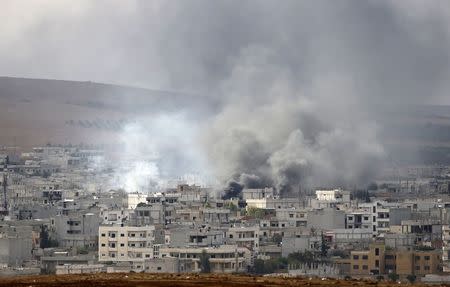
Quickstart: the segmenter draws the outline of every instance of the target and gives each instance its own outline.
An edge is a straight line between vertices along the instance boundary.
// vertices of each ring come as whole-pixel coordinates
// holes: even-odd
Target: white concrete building
[[[147,195],[146,195],[142,193],[136,193],[138,192],[134,193],[128,193],[124,198],[123,203],[123,207],[127,209],[135,209],[138,204],[141,203],[146,203],[147,201]]]
[[[209,258],[211,273],[224,273],[247,272],[251,261],[251,253],[247,248],[239,247],[235,245],[223,245],[219,247],[207,248],[160,248],[160,254],[161,258],[173,257],[186,262],[182,264],[179,272],[201,272],[201,266],[200,259],[204,250]]]
[[[154,258],[154,254],[155,226],[143,226],[139,227],[115,225],[99,226],[99,250],[98,252],[99,262],[104,262],[108,261],[117,262],[132,262],[136,267],[139,270],[144,268],[143,263],[145,259]]]

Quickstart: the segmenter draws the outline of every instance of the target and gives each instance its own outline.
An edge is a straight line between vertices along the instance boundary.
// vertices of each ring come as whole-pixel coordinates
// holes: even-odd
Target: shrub
[[[388,276],[389,279],[394,282],[398,280],[399,279],[399,275],[395,273],[390,273]]]
[[[410,283],[414,283],[416,280],[416,276],[411,274],[412,275],[409,275],[406,277],[407,279]]]

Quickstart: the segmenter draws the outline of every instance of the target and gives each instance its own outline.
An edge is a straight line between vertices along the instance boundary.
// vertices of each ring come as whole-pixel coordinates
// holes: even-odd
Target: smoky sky
[[[196,95],[219,104],[214,111],[194,111],[208,115],[196,122],[196,140],[218,178],[224,182],[232,178],[238,181],[276,185],[282,189],[287,186],[354,183],[364,181],[374,173],[385,154],[383,140],[379,136],[380,125],[386,124],[380,111],[413,104],[448,104],[450,4],[446,1],[200,1],[2,1],[0,12],[2,23],[0,30],[0,75],[95,81],[185,92],[187,98]]]
[[[154,88],[217,93],[217,86],[229,77],[244,52],[252,47],[262,47],[271,51],[270,68],[284,67],[298,86],[313,81],[317,73],[322,74],[324,65],[329,73],[345,71],[360,81],[363,89],[377,95],[383,92],[391,96],[439,96],[448,69],[449,7],[447,1],[410,1],[403,3],[398,1],[262,1],[77,1],[1,1],[0,74],[41,78],[57,78],[131,84]]]

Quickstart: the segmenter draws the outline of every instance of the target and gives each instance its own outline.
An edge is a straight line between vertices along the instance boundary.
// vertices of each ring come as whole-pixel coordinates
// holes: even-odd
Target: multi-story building
[[[239,247],[244,247],[250,250],[254,251],[258,251],[259,249],[260,234],[260,230],[259,226],[242,226],[238,227],[230,227],[226,233],[227,243],[236,245]]]
[[[15,226],[8,223],[0,225],[0,265],[7,266],[12,266],[17,267],[21,266],[24,262],[32,259],[33,237],[33,232],[31,226]]]
[[[369,275],[384,274],[385,247],[383,243],[374,243],[369,245],[369,249],[360,251],[351,251],[350,261],[351,259],[350,268],[350,275]]]
[[[363,210],[367,213],[371,214],[371,222],[372,222],[371,226],[374,236],[385,233],[389,232],[390,228],[390,221],[389,210],[390,206],[397,207],[397,204],[390,204],[386,202],[382,201],[375,201],[368,203],[359,203],[358,208]]]
[[[443,272],[450,272],[450,225],[442,225],[442,256],[443,268]]]
[[[367,229],[372,230],[372,214],[368,212],[360,211],[357,210],[355,211],[346,212],[346,216],[345,227],[347,229]]]
[[[239,247],[235,245],[222,245],[222,246],[211,248],[160,248],[160,258],[173,257],[185,262],[180,269],[180,272],[201,272],[201,256],[206,255],[209,259],[210,271],[214,273],[225,273],[246,272],[251,265],[251,256],[250,252],[247,248]]]
[[[105,225],[99,226],[99,246],[98,257],[100,262],[105,262],[109,261],[114,262],[130,262],[135,265],[137,270],[143,270],[144,266],[143,263],[145,259],[154,258],[155,226],[139,226]]]
[[[101,219],[97,213],[89,212],[83,212],[71,212],[70,214],[66,215],[61,214],[54,217],[52,221],[52,228],[61,247],[81,247],[96,248],[98,241],[98,232]]]
[[[374,244],[371,244],[368,250],[358,251],[352,251],[350,259],[350,275],[366,276],[371,275],[395,273],[401,276],[406,276],[410,275],[423,276],[429,274],[435,274],[440,272],[441,260],[441,253],[437,250],[424,250],[392,249],[386,250],[383,243],[378,243]]]

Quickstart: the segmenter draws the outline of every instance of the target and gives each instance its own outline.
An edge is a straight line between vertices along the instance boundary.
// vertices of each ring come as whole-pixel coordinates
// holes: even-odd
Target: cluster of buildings
[[[280,198],[274,188],[244,189],[240,197],[224,200],[215,189],[180,183],[173,187],[151,193],[127,191],[116,188],[114,167],[91,168],[104,155],[101,150],[72,147],[40,147],[21,155],[18,159],[0,162],[5,176],[0,177],[2,192],[2,202],[8,202],[1,211],[0,232],[0,274],[9,274],[120,272],[178,273],[182,272],[253,273],[281,272],[296,275],[318,276],[388,278],[396,276],[401,280],[415,278],[423,280],[444,280],[450,271],[450,179],[447,168],[438,167],[436,171],[408,169],[406,177],[395,176],[373,184],[368,191],[350,191],[339,189],[322,189],[288,198]],[[269,262],[277,264],[271,270],[262,268]]]

